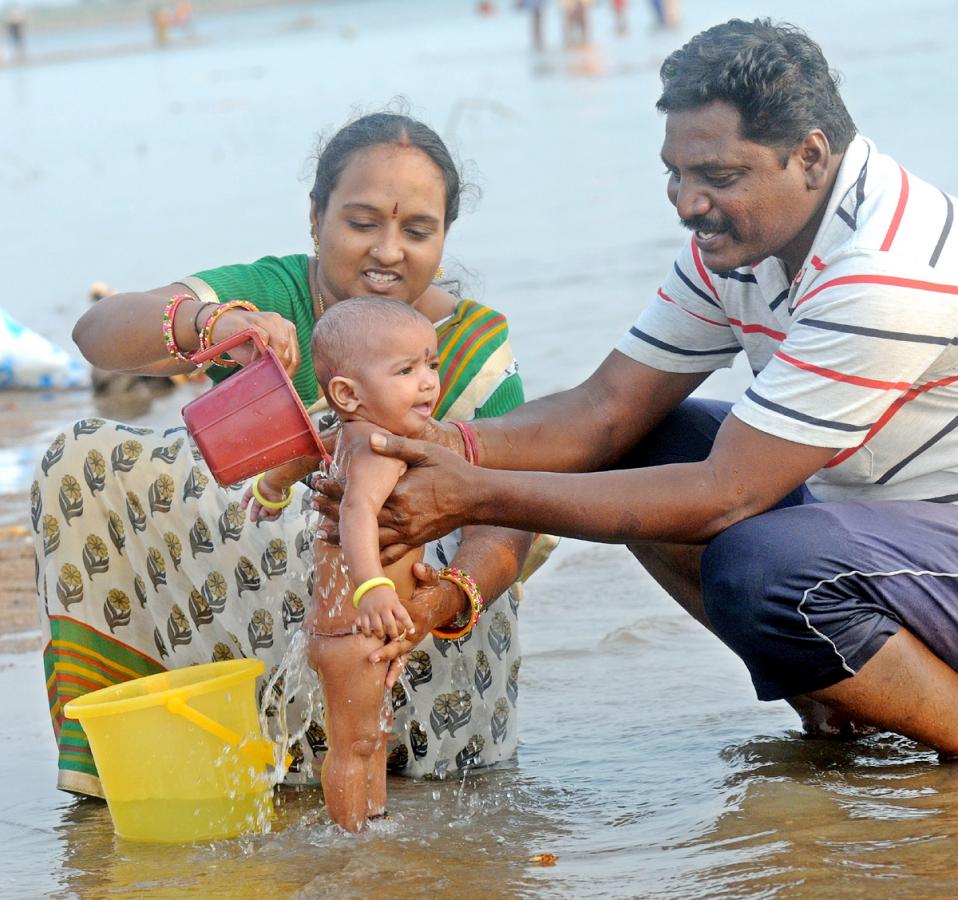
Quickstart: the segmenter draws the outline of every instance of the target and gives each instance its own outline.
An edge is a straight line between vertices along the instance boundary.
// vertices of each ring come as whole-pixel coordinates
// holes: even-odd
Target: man
[[[425,540],[468,521],[627,544],[668,591],[744,659],[760,699],[789,699],[800,709],[815,705],[907,735],[947,754],[958,753],[958,420],[958,237],[951,235],[954,200],[907,172],[857,133],[818,45],[794,27],[734,20],[703,32],[664,61],[659,109],[667,114],[662,158],[669,174],[667,195],[692,235],[652,303],[593,375],[580,386],[473,425],[481,468],[471,467],[445,449],[395,438],[372,438],[380,449],[411,464],[385,525],[385,543]],[[685,399],[710,374],[745,349],[755,380],[735,405]],[[436,440],[461,451],[456,431],[437,431]]]

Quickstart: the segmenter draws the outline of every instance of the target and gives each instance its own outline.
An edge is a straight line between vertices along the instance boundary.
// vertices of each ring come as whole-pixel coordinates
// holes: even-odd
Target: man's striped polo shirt
[[[721,274],[707,270],[693,242],[683,248],[657,296],[617,345],[618,350],[647,365],[670,372],[706,372],[729,366],[739,351],[744,350],[756,378],[732,409],[737,418],[757,429],[794,442],[838,449],[836,456],[808,482],[818,499],[918,499],[958,502],[958,234],[953,234],[955,199],[906,171],[861,135],[847,148],[823,219],[804,266],[790,284],[778,258]]]

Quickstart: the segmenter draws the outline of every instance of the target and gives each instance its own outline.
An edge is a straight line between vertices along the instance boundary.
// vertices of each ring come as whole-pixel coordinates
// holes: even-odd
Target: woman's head
[[[420,297],[432,281],[441,257],[446,231],[458,215],[462,187],[458,170],[441,138],[426,125],[402,114],[379,113],[361,117],[337,132],[320,151],[311,194],[311,222],[319,267],[320,287],[328,304],[360,294],[373,294],[412,303]]]
[[[431,159],[441,173],[445,186],[444,226],[447,231],[458,217],[462,188],[459,171],[445,144],[435,131],[423,123],[402,114],[384,112],[362,116],[339,130],[320,150],[310,197],[317,212],[325,213],[330,197],[352,156],[360,151],[381,145],[414,146]]]

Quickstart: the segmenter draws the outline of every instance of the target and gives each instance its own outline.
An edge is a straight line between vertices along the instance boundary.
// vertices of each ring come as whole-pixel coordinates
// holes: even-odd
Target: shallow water
[[[313,131],[340,124],[356,106],[373,110],[401,92],[458,147],[486,196],[452,231],[444,268],[463,277],[467,293],[506,311],[530,396],[567,386],[590,372],[656,288],[682,236],[668,204],[658,157],[663,122],[653,110],[658,62],[683,38],[730,15],[772,14],[808,26],[845,77],[844,94],[861,129],[915,171],[955,193],[955,61],[951,37],[958,14],[950,0],[794,4],[684,0],[685,23],[678,33],[649,33],[646,5],[633,3],[633,33],[615,40],[606,4],[595,15],[597,50],[568,56],[559,49],[555,9],[548,24],[552,49],[537,59],[528,52],[527,21],[509,9],[489,20],[472,17],[473,2],[367,0],[265,11],[196,23],[206,42],[168,51],[0,69],[0,242],[7,260],[4,305],[25,323],[64,345],[93,279],[121,287],[149,287],[210,265],[308,249],[305,196]],[[0,759],[6,802],[0,817],[0,894],[15,896],[336,896],[400,895],[417,889],[527,896],[752,897],[913,897],[955,894],[958,770],[905,740],[879,735],[848,744],[801,740],[787,706],[756,702],[741,664],[654,588],[624,549],[566,542],[529,585],[523,607],[522,744],[516,767],[468,775],[463,783],[390,781],[391,821],[355,839],[333,830],[314,791],[284,792],[272,834],[175,850],[117,842],[104,805],[58,794],[40,662],[34,655],[0,658],[0,692],[5,697]],[[86,412],[85,396],[47,398],[17,398],[17,432],[0,435],[0,492],[24,492],[36,452],[63,421]],[[118,40],[114,34],[37,37],[36,51]],[[744,376],[738,368],[711,381],[705,393],[731,397]],[[174,422],[183,398],[167,398],[147,419]],[[545,850],[559,855],[557,866],[540,869],[527,859]]]

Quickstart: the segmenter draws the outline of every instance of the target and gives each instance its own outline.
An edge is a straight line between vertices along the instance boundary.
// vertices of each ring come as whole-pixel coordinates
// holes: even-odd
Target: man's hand
[[[408,468],[379,514],[379,537],[382,550],[381,559],[384,565],[394,562],[410,550],[449,533],[468,521],[470,484],[477,470],[463,461],[458,455],[429,442],[401,438],[393,435],[373,434],[370,438],[370,445],[375,452],[403,460]],[[324,517],[322,528],[326,540],[333,543],[338,541],[338,508],[343,492],[343,486],[330,479],[314,479],[313,486],[317,492],[313,505]]]

